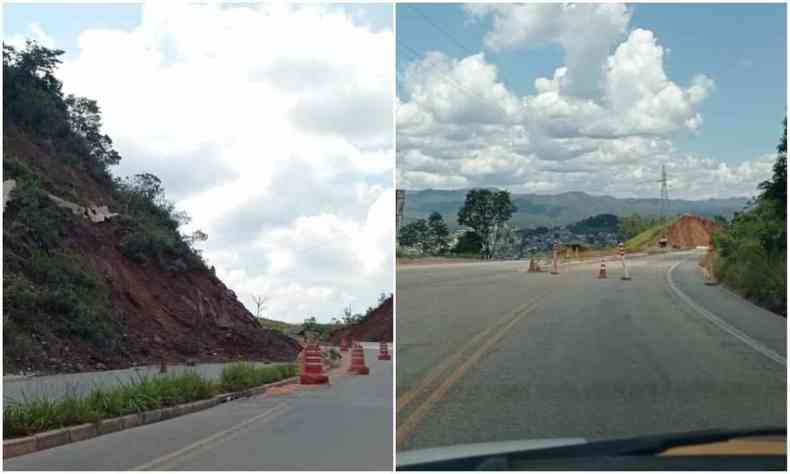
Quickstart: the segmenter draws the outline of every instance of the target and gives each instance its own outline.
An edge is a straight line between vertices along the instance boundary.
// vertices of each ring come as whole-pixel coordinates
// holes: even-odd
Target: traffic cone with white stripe
[[[365,364],[364,355],[364,351],[361,345],[357,344],[352,344],[351,355],[351,365],[347,373],[359,375],[369,375],[369,368]]]
[[[302,372],[300,375],[300,384],[310,385],[317,384],[325,384],[329,382],[328,376],[324,373],[323,364],[321,356],[320,347],[316,344],[308,344],[304,350],[304,358]]]
[[[380,350],[378,356],[378,360],[391,360],[391,357],[388,351],[388,346],[386,342],[380,342]]]
[[[624,244],[621,241],[618,245],[618,253],[622,263],[624,271],[624,275],[621,278],[621,280],[627,280],[625,281],[631,280],[625,258]]]
[[[608,278],[606,264],[604,260],[602,258],[600,268],[597,279],[598,278],[600,279],[604,279]]]

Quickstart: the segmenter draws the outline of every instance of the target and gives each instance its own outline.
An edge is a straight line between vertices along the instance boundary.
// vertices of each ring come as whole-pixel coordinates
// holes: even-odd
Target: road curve
[[[631,281],[621,281],[621,264],[608,261],[609,279],[596,279],[600,263],[562,266],[560,275],[525,273],[526,262],[506,262],[398,269],[396,410],[397,450],[522,439],[579,437],[595,439],[711,428],[739,428],[772,425],[786,426],[786,320],[745,301],[721,287],[705,286],[697,264],[699,252],[684,252],[630,259]]]

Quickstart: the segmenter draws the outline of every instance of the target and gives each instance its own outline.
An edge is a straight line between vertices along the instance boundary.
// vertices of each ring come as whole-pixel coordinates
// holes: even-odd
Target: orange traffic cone
[[[364,356],[364,351],[361,345],[357,344],[353,344],[351,349],[352,353],[351,365],[347,373],[359,375],[369,375],[369,368],[365,365]]]
[[[606,264],[604,260],[602,258],[601,263],[601,265],[598,276],[597,278],[601,279],[605,279],[608,278],[607,273]]]
[[[323,363],[321,358],[320,347],[316,344],[308,344],[304,350],[304,357],[302,373],[300,375],[300,384],[310,385],[317,384],[325,384],[329,382],[328,376],[324,374]]]
[[[538,262],[534,259],[530,259],[528,270],[528,272],[541,272],[543,271],[540,266]]]
[[[380,342],[380,350],[378,356],[378,360],[391,360],[391,357],[388,351],[388,347],[387,343],[383,342]]]

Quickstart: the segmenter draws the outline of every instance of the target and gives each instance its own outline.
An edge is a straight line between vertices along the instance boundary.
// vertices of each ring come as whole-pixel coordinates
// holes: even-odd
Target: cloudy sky
[[[124,159],[113,173],[121,176],[150,171],[162,178],[170,199],[194,219],[185,232],[199,227],[209,235],[203,252],[223,280],[251,310],[253,294],[269,298],[267,317],[299,323],[310,315],[325,321],[341,315],[346,304],[358,313],[375,304],[380,292],[392,292],[394,239],[393,138],[394,43],[391,6],[234,6],[188,5],[175,2],[155,2],[145,5],[6,5],[4,12],[4,41],[19,44],[26,36],[66,51],[60,74],[66,92],[96,99],[102,108],[105,127]]]
[[[495,185],[515,192],[554,193],[574,190],[621,197],[658,196],[658,184],[644,182],[658,179],[662,163],[668,168],[670,197],[695,199],[754,195],[757,183],[769,177],[786,110],[786,5],[705,5],[529,4],[525,5],[397,5],[397,178],[399,187],[410,189],[448,189]]]

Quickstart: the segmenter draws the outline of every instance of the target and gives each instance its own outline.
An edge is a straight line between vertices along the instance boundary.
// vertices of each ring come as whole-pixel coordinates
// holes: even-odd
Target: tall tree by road
[[[449,234],[449,230],[440,213],[434,211],[429,217],[427,225],[428,227],[428,235],[430,252],[438,255],[445,253],[447,249],[447,242]]]
[[[424,243],[428,240],[429,230],[427,222],[423,219],[420,219],[403,226],[400,230],[398,237],[399,245],[406,247],[418,247],[422,250],[424,250]]]
[[[787,286],[786,205],[786,118],[784,124],[784,132],[777,147],[777,158],[774,165],[772,177],[759,185],[762,192],[747,210],[735,215],[720,231],[715,233],[713,237],[716,254],[714,261],[714,271],[720,280],[749,298],[780,314],[786,315],[787,307]]]
[[[481,258],[491,258],[503,224],[511,218],[516,209],[512,203],[509,191],[499,191],[495,192],[485,189],[473,189],[468,192],[463,206],[458,212],[458,223],[472,228],[481,238]]]

